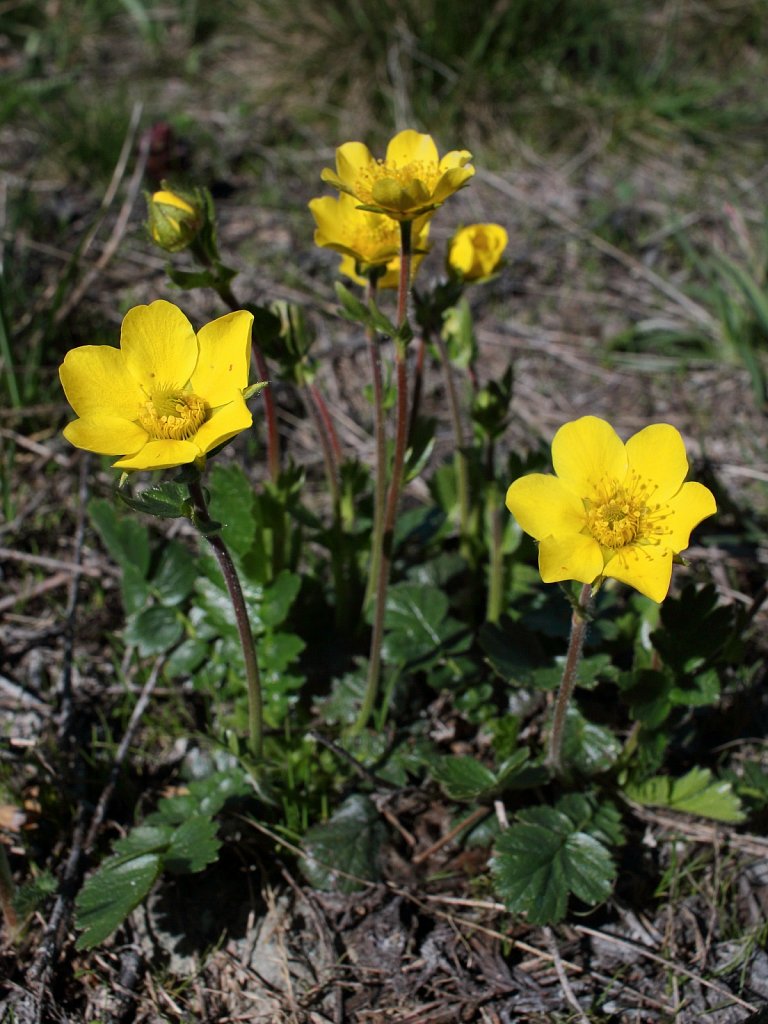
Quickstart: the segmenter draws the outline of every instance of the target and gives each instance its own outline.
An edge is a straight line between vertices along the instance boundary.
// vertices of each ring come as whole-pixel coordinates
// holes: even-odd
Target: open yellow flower
[[[508,242],[508,232],[500,225],[493,223],[482,223],[467,226],[458,230],[449,242],[447,260],[449,269],[468,282],[480,281],[488,277],[497,270]]]
[[[692,528],[717,511],[713,495],[703,484],[684,481],[689,468],[681,435],[672,425],[660,423],[648,426],[623,443],[608,422],[590,415],[561,426],[552,442],[552,458],[556,476],[533,473],[511,483],[505,503],[524,531],[539,541],[539,569],[544,582],[575,580],[592,585],[605,576],[625,582],[656,602],[662,602],[670,587],[673,556],[687,548]]]
[[[401,241],[399,223],[387,216],[361,209],[357,201],[344,192],[339,197],[324,197],[311,200],[309,206],[317,225],[314,237],[315,244],[342,253],[339,271],[359,284],[366,284],[365,272],[371,267],[386,267],[386,272],[377,280],[378,288],[398,287],[400,262],[399,254]],[[412,228],[412,276],[414,275],[427,249],[430,217],[426,215],[414,220]]]
[[[336,171],[326,168],[321,175],[323,180],[353,197],[365,208],[400,221],[412,220],[439,207],[451,195],[467,184],[475,170],[470,164],[471,154],[467,150],[449,152],[441,158],[431,136],[407,129],[390,139],[384,160],[377,160],[362,142],[347,142],[336,150]]]
[[[68,352],[58,372],[67,399],[79,418],[65,426],[64,436],[76,447],[102,454],[123,456],[113,466],[123,470],[159,470],[190,463],[203,464],[208,453],[251,425],[252,418],[242,395],[248,384],[252,314],[244,310],[230,313],[204,326],[197,334],[181,310],[165,300],[131,308],[122,322],[120,349],[104,345],[81,346]]]

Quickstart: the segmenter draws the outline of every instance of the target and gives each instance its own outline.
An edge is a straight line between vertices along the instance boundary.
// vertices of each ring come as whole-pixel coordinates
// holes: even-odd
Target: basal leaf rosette
[[[656,602],[664,601],[670,586],[673,559],[688,546],[691,530],[717,509],[710,489],[696,482],[684,482],[689,468],[682,436],[672,425],[661,423],[648,426],[623,443],[608,422],[590,415],[562,425],[552,441],[552,458],[556,476],[535,473],[519,478],[509,486],[505,504],[524,530],[539,542],[539,569],[544,583],[572,580],[594,585],[606,576],[626,583]]]
[[[435,142],[430,135],[407,129],[390,139],[384,160],[376,159],[365,144],[358,142],[347,142],[336,150],[336,171],[326,168],[321,175],[323,180],[356,199],[364,209],[383,214],[397,221],[410,221],[434,210],[459,189],[465,186],[475,172],[470,163],[471,153],[465,150],[449,152],[440,159]]]
[[[449,242],[447,258],[449,272],[467,282],[477,282],[489,278],[499,267],[508,242],[508,233],[501,225],[494,223],[477,223],[462,228],[457,231]]]
[[[83,345],[68,352],[59,371],[64,392],[78,418],[64,427],[64,435],[74,446],[101,454],[122,456],[113,465],[120,470],[160,470],[191,463],[204,464],[206,455],[253,423],[242,392],[248,387],[252,314],[246,311],[232,312],[202,327],[197,335],[182,310],[165,300],[132,308],[122,321],[120,349],[104,345]]]

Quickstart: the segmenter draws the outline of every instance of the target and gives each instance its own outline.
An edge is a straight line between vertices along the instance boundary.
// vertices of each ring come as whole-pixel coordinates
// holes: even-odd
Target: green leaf
[[[486,622],[480,629],[478,636],[479,643],[496,673],[509,684],[515,686],[532,686],[537,678],[535,670],[541,668],[545,660],[537,635],[520,624],[506,617],[502,617],[500,624]]]
[[[567,710],[566,725],[563,746],[563,756],[566,763],[571,765],[584,775],[594,775],[608,770],[617,760],[621,752],[621,745],[612,732],[607,728],[588,721],[575,706],[570,706]]]
[[[167,481],[149,487],[133,495],[123,489],[118,489],[117,494],[121,501],[133,510],[160,518],[179,518],[188,516],[190,509],[190,501],[187,489],[182,485],[171,481]]]
[[[111,557],[123,568],[129,564],[145,576],[149,570],[150,558],[149,538],[146,527],[135,519],[118,515],[112,503],[102,499],[95,499],[88,503],[89,515]]]
[[[198,574],[198,567],[196,557],[185,545],[172,540],[167,543],[162,551],[158,567],[151,580],[152,585],[162,602],[169,605],[177,605],[184,601],[191,593]]]
[[[107,859],[85,883],[76,900],[77,914],[77,926],[84,932],[78,937],[76,949],[90,949],[104,940],[122,923],[130,912],[146,897],[160,872],[162,863],[160,855],[154,853],[148,853],[126,860],[121,857]]]
[[[221,844],[217,837],[217,825],[208,816],[196,815],[183,822],[173,833],[164,860],[164,867],[176,874],[199,872],[215,861]]]
[[[497,783],[496,775],[489,769],[471,756],[446,756],[438,760],[430,766],[430,774],[441,786],[449,799],[461,801],[475,799],[494,789]]]
[[[383,656],[388,663],[403,665],[418,663],[420,667],[425,667],[439,658],[457,650],[464,641],[462,637],[463,631],[459,623],[447,617],[448,599],[442,591],[435,588],[404,582],[390,587],[386,605]]]
[[[394,339],[398,334],[396,326],[378,309],[373,301],[367,306],[347,289],[342,283],[337,281],[335,285],[336,294],[342,308],[342,315],[352,322],[358,323],[386,336]]]
[[[379,877],[379,855],[386,833],[375,807],[367,797],[356,793],[348,798],[326,823],[314,827],[305,834],[303,871],[311,883],[322,890],[355,891],[366,881],[377,881]]]
[[[142,656],[163,653],[176,644],[183,634],[183,625],[175,608],[158,605],[154,605],[140,612],[129,620],[124,635],[126,642],[137,647]]]
[[[512,912],[526,914],[531,924],[551,924],[561,920],[565,916],[569,894],[573,894],[590,906],[609,898],[616,871],[610,853],[603,844],[584,831],[577,831],[567,815],[549,807],[536,807],[520,814],[521,821],[502,834],[497,843],[491,869],[499,895]]]
[[[243,470],[237,465],[223,466],[217,463],[211,470],[208,482],[210,490],[209,508],[212,517],[222,523],[222,536],[228,546],[236,554],[241,556],[247,553],[253,544],[256,530],[256,518],[254,508],[254,490]]]
[[[741,802],[733,790],[731,781],[715,780],[709,769],[694,767],[680,779],[672,779],[667,776],[656,776],[637,784],[630,784],[625,787],[626,796],[642,805],[667,807],[671,809],[729,823],[739,823],[745,820]]]
[[[219,277],[210,269],[191,271],[186,271],[177,269],[170,263],[166,265],[166,273],[173,284],[182,289],[187,290],[191,290],[197,288],[215,288]]]

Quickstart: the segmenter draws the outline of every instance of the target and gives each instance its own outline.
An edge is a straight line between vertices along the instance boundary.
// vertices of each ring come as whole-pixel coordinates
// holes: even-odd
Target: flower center
[[[593,536],[602,547],[615,549],[620,548],[634,541],[641,532],[647,509],[620,486],[608,499],[595,505],[589,509],[587,519],[589,529]]]
[[[355,195],[365,203],[375,205],[374,187],[378,181],[393,180],[405,191],[417,180],[425,187],[427,192],[431,194],[441,175],[438,164],[433,161],[413,161],[400,167],[382,160],[378,160],[370,164],[361,171],[355,185]]]
[[[186,440],[195,435],[198,430],[208,417],[209,411],[204,401],[192,392],[169,391],[154,392],[149,400],[139,409],[138,419],[140,424],[154,440],[166,439]]]

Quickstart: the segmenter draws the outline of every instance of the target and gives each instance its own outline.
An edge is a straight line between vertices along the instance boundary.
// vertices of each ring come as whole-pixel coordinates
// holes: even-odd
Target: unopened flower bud
[[[152,239],[160,248],[171,253],[181,251],[190,245],[202,227],[205,217],[204,203],[199,193],[190,191],[172,190],[163,181],[163,189],[147,196],[148,214],[147,229]]]

